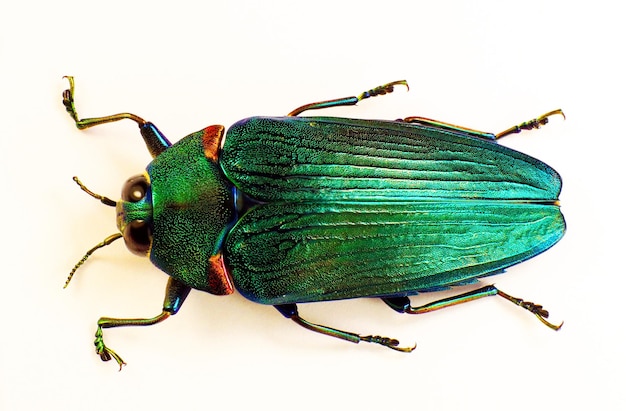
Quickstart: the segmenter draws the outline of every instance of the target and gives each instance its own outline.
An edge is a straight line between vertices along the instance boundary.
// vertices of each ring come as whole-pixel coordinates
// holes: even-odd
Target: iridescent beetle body
[[[64,103],[80,129],[127,118],[136,121],[154,159],[146,168],[146,174],[129,179],[118,203],[83,189],[106,204],[116,204],[120,234],[113,235],[89,251],[72,272],[95,250],[123,236],[131,252],[149,256],[152,262],[170,276],[162,314],[150,319],[99,319],[95,347],[104,360],[114,357],[121,366],[124,361],[103,343],[102,328],[154,324],[177,312],[191,288],[223,296],[237,291],[254,302],[274,305],[282,314],[308,329],[353,342],[373,342],[404,352],[397,340],[378,336],[363,336],[307,322],[298,315],[296,303],[377,296],[398,312],[419,313],[497,294],[533,312],[545,325],[548,314],[542,307],[510,296],[491,286],[419,307],[411,307],[408,295],[476,282],[477,278],[502,272],[506,268],[537,255],[555,244],[565,232],[565,223],[559,208],[560,176],[545,163],[494,142],[499,137],[546,124],[548,115],[561,114],[560,109],[495,135],[417,117],[397,121],[363,120],[328,117],[297,117],[305,110],[353,104],[365,98],[390,92],[401,82],[391,83],[354,97],[310,104],[295,110],[287,117],[254,117],[238,121],[225,132],[224,126],[211,126],[188,136],[172,146],[153,124],[129,113],[79,121],[73,104],[73,78],[64,96]]]

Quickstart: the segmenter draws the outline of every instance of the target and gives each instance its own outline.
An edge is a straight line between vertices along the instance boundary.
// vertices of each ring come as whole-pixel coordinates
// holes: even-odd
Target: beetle
[[[497,138],[546,125],[550,116],[563,114],[560,108],[496,134],[492,134],[418,116],[393,121],[300,116],[304,111],[357,104],[361,100],[393,92],[395,86],[409,86],[405,80],[388,83],[355,96],[312,103],[295,109],[285,117],[250,117],[233,124],[226,132],[223,125],[211,125],[172,144],[152,123],[130,112],[80,120],[74,104],[74,79],[68,75],[69,87],[63,94],[63,103],[79,129],[127,119],[136,122],[153,160],[142,174],[128,179],[117,202],[93,192],[74,177],[85,193],[116,209],[118,231],[90,249],[72,270],[65,285],[93,252],[123,237],[130,252],[149,257],[153,264],[169,275],[162,312],[153,318],[137,319],[99,318],[94,345],[101,360],[115,359],[121,368],[126,362],[103,342],[103,328],[153,325],[177,313],[192,288],[221,296],[237,292],[255,302],[274,306],[285,317],[310,330],[355,343],[374,343],[408,353],[416,346],[402,347],[396,339],[374,335],[365,336],[306,321],[298,313],[297,304],[363,297],[378,297],[398,313],[419,314],[493,295],[500,296],[530,311],[546,325],[556,330],[562,326],[547,322],[548,312],[540,305],[510,296],[492,285],[420,306],[412,306],[409,296],[478,282],[479,278],[499,273],[550,248],[564,236],[565,224],[558,199],[562,183],[560,175],[544,162],[496,143]]]

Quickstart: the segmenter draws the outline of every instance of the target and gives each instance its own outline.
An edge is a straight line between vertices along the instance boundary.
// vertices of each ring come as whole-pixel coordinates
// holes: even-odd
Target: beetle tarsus
[[[496,134],[496,139],[498,139],[508,135],[513,134],[519,133],[524,130],[538,129],[542,126],[548,124],[550,116],[561,115],[565,119],[565,115],[561,109],[557,109],[546,113],[536,118],[511,127],[503,132]]]
[[[65,106],[66,110],[70,115],[75,122],[78,128],[80,129],[78,116],[75,108],[74,99],[74,80],[72,76],[64,76],[63,78],[68,79],[69,83],[69,89],[64,90],[62,94],[63,98],[63,105]]]
[[[400,344],[398,340],[393,338],[378,336],[373,336],[361,336],[359,341],[378,344],[397,351],[402,352],[409,353],[415,350],[416,344],[411,347],[400,347],[399,344]]]
[[[549,312],[544,309],[542,305],[537,304],[515,297],[509,295],[497,289],[497,294],[502,297],[515,304],[527,310],[535,315],[543,324],[552,329],[557,331],[564,325],[564,320],[558,325],[552,323],[546,320],[549,316]]]
[[[95,336],[94,344],[96,348],[96,352],[100,357],[102,361],[109,361],[113,358],[116,361],[120,368],[118,369],[121,371],[123,366],[127,365],[120,356],[114,351],[104,345],[102,327],[98,326]]]
[[[399,80],[397,81],[391,82],[374,88],[370,90],[363,92],[361,95],[357,97],[359,101],[368,98],[386,94],[394,92],[394,86],[399,85],[406,86],[407,90],[409,90],[409,86],[406,80]]]

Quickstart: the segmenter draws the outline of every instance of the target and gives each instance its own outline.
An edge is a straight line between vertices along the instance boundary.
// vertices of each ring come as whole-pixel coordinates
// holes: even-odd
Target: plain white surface
[[[210,409],[494,409],[617,409],[624,403],[623,246],[623,159],[624,31],[617,3],[460,1],[230,2],[138,2],[110,1],[104,3],[23,1],[4,6],[0,16],[0,86],[3,247],[3,320],[0,341],[0,410]],[[61,105],[62,75],[75,75],[77,108],[84,118],[128,110],[154,122],[173,141],[210,124],[229,124],[250,115],[280,115],[308,102],[352,95],[385,82],[406,78],[412,89],[362,102],[356,107],[326,111],[328,115],[389,119],[419,115],[495,132],[555,108],[563,107],[568,121],[556,118],[544,129],[508,138],[502,143],[539,158],[556,168],[565,179],[561,199],[569,230],[563,240],[548,252],[493,279],[504,291],[546,305],[555,321],[566,320],[560,333],[550,331],[525,312],[500,299],[493,298],[415,318],[395,314],[377,300],[357,300],[302,306],[304,318],[352,331],[392,336],[418,347],[410,356],[363,344],[357,346],[313,334],[282,318],[273,308],[254,305],[238,295],[220,298],[193,291],[178,316],[154,327],[108,330],[105,341],[129,362],[121,374],[114,363],[101,363],[91,346],[98,316],[153,316],[160,311],[166,276],[146,261],[129,254],[121,242],[102,250],[81,270],[68,289],[61,290],[68,272],[85,251],[115,230],[114,212],[80,192],[70,178],[77,174],[92,190],[116,198],[126,177],[141,172],[150,159],[135,126],[123,122],[79,133]],[[429,295],[416,300],[421,303],[443,295]]]

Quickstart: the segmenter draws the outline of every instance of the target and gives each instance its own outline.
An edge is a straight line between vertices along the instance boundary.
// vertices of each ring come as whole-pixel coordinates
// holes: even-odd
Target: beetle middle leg
[[[114,351],[106,346],[104,342],[102,329],[129,326],[149,326],[163,321],[173,315],[177,313],[190,291],[190,287],[183,284],[177,280],[170,278],[168,282],[162,312],[158,315],[152,318],[134,318],[126,319],[103,317],[98,320],[94,344],[96,348],[96,353],[100,356],[103,361],[109,361],[113,357],[122,370],[122,366],[126,364],[120,356]]]
[[[436,301],[417,307],[412,306],[408,297],[386,297],[382,299],[386,304],[399,313],[416,314],[420,314],[463,303],[490,296],[498,295],[519,306],[531,312],[545,325],[554,330],[558,330],[562,327],[563,322],[559,325],[552,324],[546,320],[549,316],[548,311],[544,309],[541,305],[526,301],[509,295],[499,290],[493,285],[489,285],[469,292]]]
[[[357,96],[346,97],[307,104],[297,108],[288,114],[288,116],[297,116],[305,111],[332,107],[356,105],[360,101],[367,98],[394,92],[394,86],[399,85],[405,86],[409,88],[408,84],[405,79],[385,84],[364,92]]]
[[[379,344],[394,350],[402,352],[410,352],[414,350],[416,346],[410,347],[400,347],[397,339],[379,336],[364,336],[354,333],[340,330],[321,325],[315,324],[303,319],[299,316],[296,304],[274,305],[279,312],[299,325],[309,330],[340,339],[354,343],[365,342]]]
[[[65,76],[69,82],[69,88],[63,92],[63,103],[67,111],[75,122],[78,129],[82,130],[88,128],[103,124],[114,122],[126,119],[132,120],[138,124],[142,136],[151,155],[155,157],[166,149],[172,145],[165,136],[157,129],[155,125],[134,114],[128,113],[122,113],[101,117],[80,119],[75,108],[74,97],[74,80],[72,76]]]

